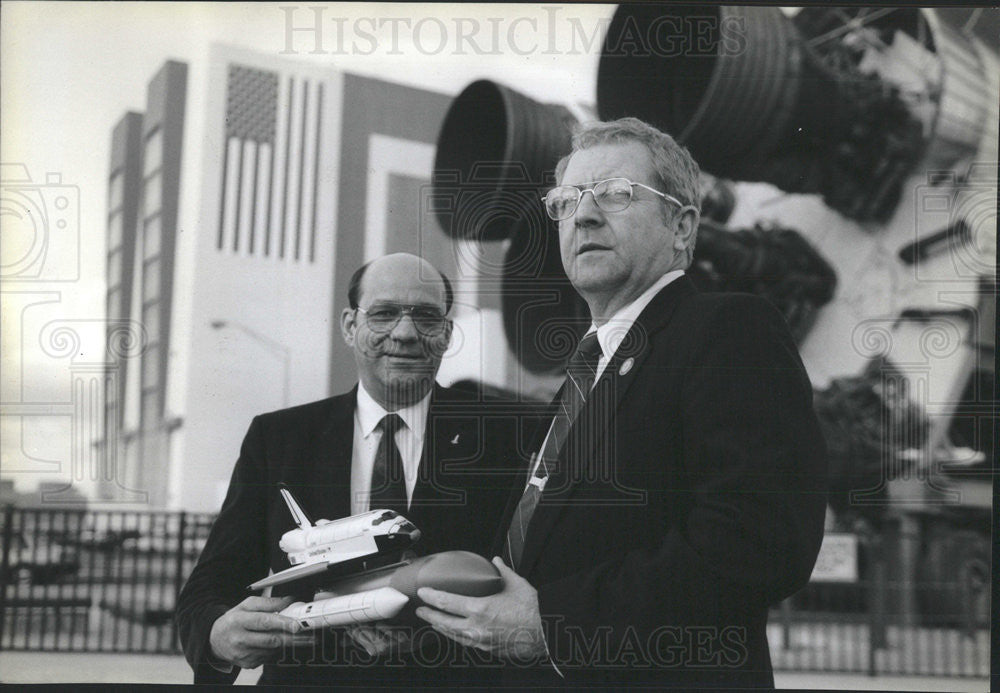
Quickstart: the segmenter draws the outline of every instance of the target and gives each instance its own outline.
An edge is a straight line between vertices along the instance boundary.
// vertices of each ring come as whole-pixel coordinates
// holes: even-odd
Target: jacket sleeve
[[[222,672],[211,665],[210,633],[215,620],[248,597],[246,586],[267,573],[267,564],[265,498],[267,475],[263,459],[264,453],[263,438],[259,419],[254,419],[245,437],[234,469],[226,498],[197,563],[179,595],[176,616],[179,634],[185,655],[194,672],[195,683],[233,683],[240,670],[235,665],[229,673]]]
[[[599,646],[590,649],[589,663],[598,664],[605,653],[617,653],[630,632],[646,638],[660,626],[716,628],[759,621],[767,606],[795,592],[807,582],[822,538],[826,472],[825,449],[812,407],[812,389],[782,316],[768,304],[751,296],[740,296],[722,303],[704,323],[686,368],[680,393],[681,455],[684,481],[677,488],[649,490],[666,495],[661,502],[686,504],[682,522],[661,529],[644,548],[628,552],[538,588],[540,610],[548,628],[548,645],[555,661],[578,661],[580,641],[565,637],[568,628]]]

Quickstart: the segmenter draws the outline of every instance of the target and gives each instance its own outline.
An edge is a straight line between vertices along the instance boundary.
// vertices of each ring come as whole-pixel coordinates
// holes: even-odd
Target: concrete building
[[[417,252],[447,272],[456,284],[455,337],[438,379],[446,383],[467,377],[504,386],[517,366],[513,358],[485,357],[482,334],[499,334],[499,296],[477,291],[479,249],[454,243],[440,230],[426,202],[438,129],[450,102],[450,96],[222,46],[212,46],[205,61],[187,66],[169,61],[150,83],[146,114],[126,114],[115,130],[110,175],[108,273],[109,346],[123,328],[141,347],[110,362],[106,400],[105,447],[114,480],[105,484],[104,499],[200,511],[217,511],[242,437],[254,414],[317,399],[348,389],[355,381],[354,364],[340,337],[339,314],[347,304],[347,282],[355,267],[389,251]]]
[[[168,351],[171,333],[181,156],[184,139],[187,65],[174,61],[167,61],[148,84],[145,114],[127,112],[113,130],[108,190],[107,329],[109,368],[104,383],[104,438],[99,444],[104,461],[98,495],[101,499],[162,504],[166,465],[146,464],[141,461],[164,458],[173,421],[165,415]]]

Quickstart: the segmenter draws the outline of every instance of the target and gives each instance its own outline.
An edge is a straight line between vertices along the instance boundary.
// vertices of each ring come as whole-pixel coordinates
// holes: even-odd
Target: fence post
[[[187,529],[186,515],[186,511],[181,511],[179,518],[177,551],[175,573],[173,617],[171,619],[171,647],[178,648],[178,636],[176,615],[179,595],[184,581],[184,562],[185,542]]]
[[[0,563],[0,574],[2,578],[0,582],[0,651],[3,650],[4,635],[7,610],[6,605],[8,583],[11,579],[10,568],[10,552],[13,541],[13,519],[14,507],[11,503],[4,507],[3,542],[0,551],[2,551],[2,563]]]
[[[872,584],[869,590],[869,661],[868,674],[873,677],[878,674],[876,653],[878,649],[885,648],[887,644],[886,631],[886,566],[883,558],[877,550],[873,566]]]

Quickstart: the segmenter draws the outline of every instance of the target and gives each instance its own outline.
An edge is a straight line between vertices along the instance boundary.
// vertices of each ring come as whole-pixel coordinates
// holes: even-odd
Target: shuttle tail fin
[[[296,524],[302,529],[306,529],[312,527],[313,523],[307,514],[301,508],[294,497],[284,483],[279,483],[279,490]]]

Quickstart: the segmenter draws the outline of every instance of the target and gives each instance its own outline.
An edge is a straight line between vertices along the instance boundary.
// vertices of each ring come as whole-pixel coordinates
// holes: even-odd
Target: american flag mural
[[[228,71],[225,126],[226,138],[222,169],[222,196],[217,234],[217,250],[246,255],[314,261],[316,244],[316,208],[319,172],[319,153],[322,134],[323,82],[230,63]]]

